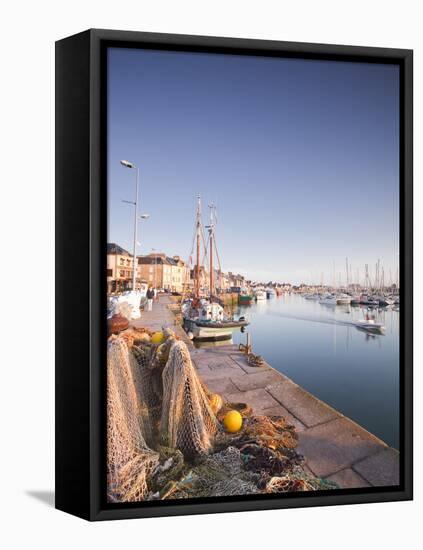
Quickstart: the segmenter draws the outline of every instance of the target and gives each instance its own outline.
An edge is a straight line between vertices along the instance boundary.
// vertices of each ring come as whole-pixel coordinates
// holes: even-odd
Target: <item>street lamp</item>
[[[123,202],[134,205],[134,227],[133,250],[133,269],[132,286],[132,290],[135,291],[136,287],[136,257],[137,235],[137,231],[138,219],[148,219],[150,214],[142,214],[138,217],[138,201],[139,179],[139,168],[135,164],[130,162],[126,160],[121,160],[120,162],[122,166],[127,168],[134,169],[136,178],[135,179],[136,188],[135,191],[135,201],[128,201],[124,200]]]
[[[152,248],[152,252],[154,253],[154,287],[156,290],[157,286],[157,260],[156,249],[154,248]]]

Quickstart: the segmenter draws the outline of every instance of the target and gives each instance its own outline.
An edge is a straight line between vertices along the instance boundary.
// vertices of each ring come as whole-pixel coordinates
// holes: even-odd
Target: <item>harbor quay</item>
[[[211,391],[221,395],[227,402],[247,403],[256,414],[282,416],[296,428],[299,438],[298,451],[306,458],[306,468],[313,475],[336,482],[341,488],[362,488],[399,485],[400,456],[398,451],[341,413],[308,392],[282,373],[275,369],[265,361],[258,367],[248,365],[245,353],[232,343],[213,347],[195,348],[178,321],[179,304],[173,296],[161,295],[151,311],[142,312],[141,318],[130,322],[135,328],[144,327],[154,331],[169,327],[187,344],[194,365],[201,379]]]

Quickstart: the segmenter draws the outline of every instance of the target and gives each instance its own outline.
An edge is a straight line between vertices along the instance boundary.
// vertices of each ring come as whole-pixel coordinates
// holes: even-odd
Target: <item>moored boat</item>
[[[201,217],[201,200],[198,196],[195,233],[196,249],[196,265],[194,269],[194,297],[184,302],[182,306],[182,312],[184,328],[190,338],[197,341],[209,341],[230,340],[235,331],[242,330],[249,324],[245,317],[234,318],[226,314],[222,306],[215,297],[217,293],[214,282],[213,252],[216,248],[214,231],[216,218],[214,205],[210,206],[210,224],[207,228],[209,233],[207,248],[209,252],[209,298],[200,298],[200,245],[203,238],[203,227]]]
[[[184,303],[182,307],[182,312],[184,320],[184,329],[193,340],[208,341],[215,341],[231,339],[234,332],[241,329],[249,324],[243,316],[236,320],[226,317],[223,307],[219,304],[205,299],[198,300],[194,299]]]
[[[379,301],[370,296],[366,294],[362,294],[360,298],[360,304],[362,305],[373,306],[377,306],[379,305]]]
[[[312,294],[308,294],[304,295],[305,299],[310,300],[317,301],[321,299],[321,295],[318,293],[314,293]]]
[[[340,305],[349,305],[351,302],[351,296],[347,294],[343,293],[341,293],[336,295],[336,303]]]
[[[374,301],[377,301],[379,306],[384,307],[392,305],[395,303],[395,300],[389,297],[382,295],[376,295],[372,297]]]
[[[253,296],[250,294],[241,292],[238,297],[238,301],[239,305],[251,305],[252,299],[253,301]]]
[[[331,294],[328,293],[328,294],[323,295],[319,301],[319,303],[323,305],[336,306],[337,304],[337,299],[335,295]]]
[[[267,299],[267,296],[265,291],[261,289],[255,291],[255,297],[256,301],[263,301]]]
[[[276,297],[277,295],[275,290],[273,289],[275,288],[268,288],[267,287],[266,292],[267,299],[271,299]]]

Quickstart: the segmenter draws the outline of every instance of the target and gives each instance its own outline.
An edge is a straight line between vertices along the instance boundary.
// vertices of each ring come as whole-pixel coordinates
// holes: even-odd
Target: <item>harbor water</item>
[[[398,448],[399,443],[399,308],[381,308],[373,311],[378,322],[382,322],[386,328],[384,335],[372,335],[356,328],[352,322],[363,319],[367,310],[362,306],[325,306],[296,294],[286,294],[279,297],[239,307],[236,313],[246,316],[251,321],[247,329],[251,336],[254,353],[262,355],[268,363],[314,395],[349,417],[393,447]],[[246,334],[236,333],[233,340],[235,344],[246,342]]]

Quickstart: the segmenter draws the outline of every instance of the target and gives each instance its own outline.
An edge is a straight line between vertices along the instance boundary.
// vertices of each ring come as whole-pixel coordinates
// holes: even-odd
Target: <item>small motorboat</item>
[[[255,297],[256,301],[265,301],[267,298],[266,291],[262,290],[256,290],[255,293]]]
[[[366,332],[370,332],[376,334],[384,334],[385,328],[385,326],[381,323],[376,322],[374,319],[362,319],[364,320],[359,320],[352,323],[357,327],[355,328],[357,328]]]

